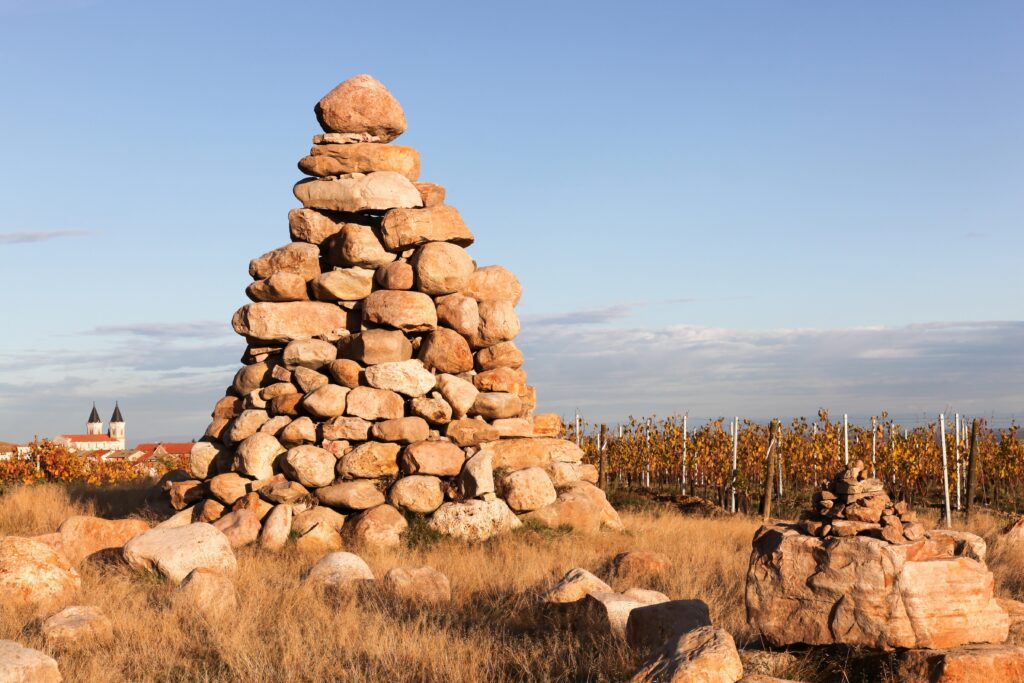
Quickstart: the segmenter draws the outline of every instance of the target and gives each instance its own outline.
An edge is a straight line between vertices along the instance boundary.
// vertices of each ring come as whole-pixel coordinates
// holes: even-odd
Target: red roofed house
[[[141,443],[136,445],[136,451],[143,453],[135,461],[140,462],[150,459],[169,456],[172,457],[185,456],[189,455],[195,442],[157,442],[155,443]]]
[[[125,449],[125,422],[118,405],[116,403],[109,425],[109,431],[103,435],[103,424],[94,405],[87,423],[87,434],[63,434],[53,439],[55,443],[80,452],[116,451]]]

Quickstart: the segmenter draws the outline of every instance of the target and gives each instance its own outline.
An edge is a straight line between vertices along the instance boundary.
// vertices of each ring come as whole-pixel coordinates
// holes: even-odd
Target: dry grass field
[[[615,553],[631,549],[650,549],[666,553],[673,559],[675,570],[640,587],[658,589],[673,598],[700,598],[708,604],[714,621],[731,632],[740,645],[755,640],[744,619],[743,588],[750,541],[759,521],[746,517],[707,519],[682,516],[671,509],[623,510],[627,532],[585,536],[527,528],[483,544],[471,545],[436,538],[414,527],[407,547],[390,551],[358,550],[379,577],[392,567],[430,565],[450,577],[454,597],[450,605],[422,609],[396,602],[371,588],[351,597],[315,594],[300,583],[315,559],[288,552],[276,556],[245,547],[239,551],[239,611],[227,622],[209,623],[172,603],[173,587],[120,565],[86,564],[80,604],[101,606],[114,621],[115,645],[94,653],[54,654],[67,681],[612,681],[629,679],[641,657],[614,641],[573,632],[537,607],[537,596],[573,566],[588,568],[622,591],[631,585],[612,578],[608,567]],[[30,535],[49,532],[71,514],[119,515],[139,502],[141,492],[127,488],[96,499],[54,484],[10,489],[0,495],[0,535]],[[800,680],[863,680],[863,676],[843,674],[846,664],[837,657],[818,655],[774,673]],[[0,612],[0,639],[15,639],[25,645],[46,650],[36,619],[24,626],[24,615]],[[994,562],[1000,595],[1020,598],[1020,568],[1010,561]],[[976,530],[991,536],[999,524],[983,519]]]

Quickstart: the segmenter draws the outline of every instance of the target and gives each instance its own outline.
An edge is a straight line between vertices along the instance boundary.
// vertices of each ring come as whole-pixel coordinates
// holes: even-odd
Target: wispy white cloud
[[[40,242],[67,237],[73,237],[90,236],[96,234],[94,231],[73,229],[67,229],[63,230],[39,231],[28,231],[8,232],[0,233],[0,245],[26,244]]]
[[[644,304],[638,303],[624,303],[596,309],[588,309],[548,315],[526,315],[522,316],[523,323],[530,326],[569,326],[602,324],[627,317]]]

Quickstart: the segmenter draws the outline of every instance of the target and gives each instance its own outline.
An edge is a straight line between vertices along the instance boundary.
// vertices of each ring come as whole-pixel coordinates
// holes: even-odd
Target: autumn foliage
[[[29,454],[14,455],[9,459],[0,461],[0,483],[18,483],[29,484],[41,481],[72,482],[94,485],[104,485],[136,479],[154,474],[160,474],[180,464],[151,461],[140,464],[118,460],[105,461],[85,452],[77,452],[45,439],[32,442]]]

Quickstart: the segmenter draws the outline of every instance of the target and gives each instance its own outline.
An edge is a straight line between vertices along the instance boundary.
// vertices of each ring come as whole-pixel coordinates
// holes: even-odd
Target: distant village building
[[[117,403],[115,403],[115,408],[110,420],[109,428],[106,434],[103,433],[103,424],[94,405],[87,421],[87,429],[85,434],[61,434],[53,440],[56,444],[64,446],[70,450],[85,452],[102,457],[97,451],[122,451],[126,449],[125,436],[125,421]]]

